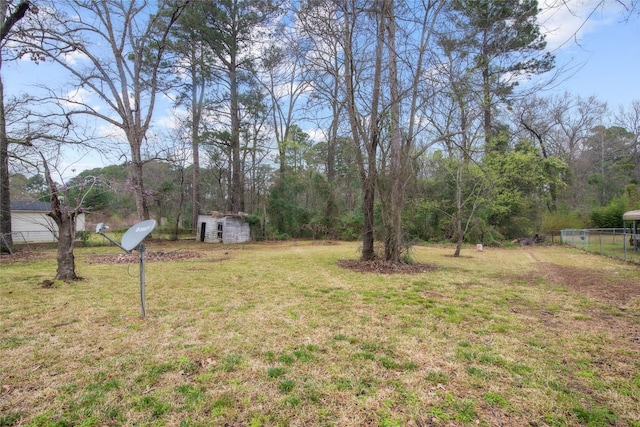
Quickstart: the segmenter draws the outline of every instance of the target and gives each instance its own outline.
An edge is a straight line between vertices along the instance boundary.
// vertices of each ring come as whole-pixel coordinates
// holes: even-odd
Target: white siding
[[[218,218],[213,218],[209,216],[200,215],[198,221],[197,237],[197,241],[202,241],[210,243],[217,243],[222,241],[217,238],[217,230]],[[202,239],[202,228],[204,224],[204,239]]]
[[[12,236],[14,243],[43,242],[57,242],[57,237],[58,228],[53,219],[46,215],[46,212],[40,211],[11,211],[11,218]],[[85,214],[79,214],[76,223],[76,231],[83,231],[85,228]]]
[[[223,243],[227,244],[230,243],[242,243],[250,241],[250,228],[248,223],[244,219],[236,217],[225,217],[223,227]]]
[[[223,243],[227,244],[234,243],[243,243],[251,241],[250,230],[249,224],[242,218],[234,216],[226,216],[214,217],[206,215],[200,215],[198,219],[198,224],[196,240],[211,243]],[[204,223],[204,240],[203,238],[202,229]]]

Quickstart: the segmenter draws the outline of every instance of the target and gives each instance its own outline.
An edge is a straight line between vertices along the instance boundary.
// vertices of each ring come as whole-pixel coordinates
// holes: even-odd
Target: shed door
[[[204,242],[205,241],[206,229],[206,222],[202,222],[201,224],[200,235],[200,242]]]

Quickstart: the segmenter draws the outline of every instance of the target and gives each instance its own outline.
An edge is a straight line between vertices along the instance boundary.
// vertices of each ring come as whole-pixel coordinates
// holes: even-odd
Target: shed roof
[[[629,211],[623,214],[623,220],[640,220],[640,210],[632,210],[634,211]]]
[[[51,210],[51,204],[48,202],[34,201],[36,202],[20,201],[10,201],[10,209],[13,211],[27,211],[50,212]]]

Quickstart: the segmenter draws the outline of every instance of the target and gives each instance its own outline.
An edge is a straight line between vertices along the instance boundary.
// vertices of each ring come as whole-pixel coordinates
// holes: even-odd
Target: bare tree
[[[327,146],[326,155],[326,175],[328,186],[328,194],[326,210],[326,216],[329,227],[329,235],[335,235],[337,208],[336,181],[337,146],[341,136],[340,132],[342,119],[345,109],[345,100],[342,75],[343,71],[341,43],[342,36],[339,25],[327,25],[327,22],[337,22],[337,14],[338,10],[331,2],[308,2],[303,4],[297,14],[302,32],[306,35],[306,41],[309,45],[306,54],[306,60],[305,65],[311,90],[308,99],[311,120],[314,120],[323,131]]]
[[[514,110],[517,116],[517,121],[516,125],[524,130],[526,136],[531,138],[537,143],[545,160],[554,155],[549,146],[554,133],[559,124],[549,112],[549,99],[533,96],[518,103]],[[549,187],[550,199],[550,204],[548,208],[551,213],[557,211],[558,194],[559,188],[553,183]]]
[[[629,131],[633,137],[629,141],[628,152],[634,165],[634,169],[632,178],[639,182],[640,182],[640,100],[633,100],[628,109],[621,107],[615,118],[615,124]]]
[[[144,161],[143,148],[156,106],[156,99],[160,89],[160,74],[170,29],[184,8],[183,2],[161,0],[155,9],[149,2],[82,0],[69,0],[65,2],[57,1],[41,7],[37,18],[25,21],[23,43],[27,52],[41,55],[59,65],[68,72],[76,89],[87,91],[99,99],[100,107],[96,107],[88,102],[61,97],[60,102],[70,106],[68,114],[69,119],[79,115],[91,115],[122,131],[129,146],[129,168],[130,186],[135,197],[137,211],[139,219],[149,219],[149,214],[142,175]],[[76,57],[79,64],[69,61],[70,56]]]
[[[325,28],[330,21],[342,30],[335,33],[336,38],[318,43],[317,51],[331,51],[331,44],[340,46],[337,56],[341,61],[334,67],[334,62],[320,62],[318,69],[331,82],[332,70],[339,70],[342,75],[341,88],[324,85],[324,93],[334,96],[330,103],[336,122],[335,131],[342,107],[348,113],[350,137],[356,148],[356,161],[359,168],[363,200],[364,225],[362,251],[362,260],[369,260],[376,257],[374,246],[374,209],[376,197],[380,197],[383,214],[383,239],[385,243],[385,259],[398,262],[405,245],[402,228],[402,212],[404,208],[405,188],[411,174],[411,164],[415,156],[429,144],[417,149],[419,136],[424,130],[424,125],[417,116],[429,98],[430,91],[424,87],[424,72],[431,47],[430,41],[442,3],[429,1],[408,4],[389,0],[373,1],[346,1],[327,5],[310,2],[311,7],[305,8],[305,18],[319,20],[316,24],[306,24],[308,28]],[[333,58],[330,54],[323,58]]]
[[[261,66],[262,71],[260,80],[269,95],[272,126],[278,148],[280,171],[280,176],[284,177],[286,170],[286,141],[290,139],[290,130],[296,116],[296,105],[310,83],[306,78],[304,64],[305,56],[294,35],[289,35],[283,33],[284,43],[280,46],[269,46],[263,55]]]
[[[82,203],[72,207],[62,203],[60,192],[56,183],[53,179],[52,175],[48,162],[42,154],[42,164],[50,195],[51,210],[48,214],[55,222],[58,228],[57,239],[57,270],[55,279],[60,280],[75,280],[79,279],[75,270],[74,241],[75,241],[76,225],[77,216],[82,212]],[[63,200],[68,203],[68,198]]]
[[[5,113],[4,86],[0,72],[0,252],[13,252],[13,245],[11,223],[10,198],[9,169],[9,140],[7,132]],[[30,1],[24,0],[20,1],[14,8],[12,2],[7,0],[0,0],[0,71],[2,68],[3,52],[7,38],[17,22],[24,18],[31,5]]]
[[[377,21],[369,22],[375,24],[376,33],[372,34],[374,51],[370,51],[370,43],[365,43],[362,35],[357,32],[362,31],[363,21],[366,16],[367,7],[347,0],[340,3],[342,18],[344,61],[344,83],[346,98],[346,109],[349,118],[352,140],[356,147],[356,156],[360,174],[360,179],[363,195],[363,231],[361,260],[368,261],[375,259],[374,234],[374,211],[376,186],[378,175],[377,155],[380,135],[379,110],[385,36],[385,16],[379,14]],[[360,82],[365,69],[371,72],[369,83],[370,90],[365,95],[369,101],[369,108],[362,104]],[[368,61],[371,57],[373,64]]]
[[[12,140],[14,148],[11,153],[15,163],[21,164],[28,170],[37,172],[43,175],[46,183],[46,190],[51,209],[48,215],[57,226],[51,230],[57,240],[57,269],[55,280],[75,280],[79,278],[75,270],[74,243],[76,239],[76,222],[78,217],[84,210],[84,200],[96,181],[93,177],[75,181],[72,188],[63,176],[65,169],[60,168],[64,150],[67,146],[78,153],[92,151],[93,138],[87,129],[72,124],[54,101],[49,99],[40,100],[32,97],[23,97],[13,103],[12,114],[19,116],[14,126],[14,131],[19,137]]]
[[[405,208],[406,188],[412,174],[413,160],[439,139],[425,141],[425,121],[420,118],[420,113],[432,100],[434,91],[429,82],[425,84],[425,69],[430,66],[431,57],[435,50],[433,41],[436,25],[439,20],[444,3],[428,0],[409,5],[403,2],[392,0],[386,0],[383,4],[382,13],[386,15],[388,87],[388,104],[385,108],[385,127],[389,128],[388,142],[381,140],[389,154],[388,175],[390,182],[386,185],[379,185],[382,204],[387,206],[383,213],[385,236],[385,260],[398,262],[407,256],[409,245],[405,240],[402,221],[402,214]]]

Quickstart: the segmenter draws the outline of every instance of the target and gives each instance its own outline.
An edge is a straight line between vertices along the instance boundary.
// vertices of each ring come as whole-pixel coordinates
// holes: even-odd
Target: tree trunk
[[[75,212],[70,212],[68,208],[64,207],[59,207],[58,212],[53,212],[53,217],[58,227],[59,231],[57,249],[57,271],[55,279],[67,281],[79,279],[75,271],[74,241],[75,239]]]
[[[328,234],[330,238],[335,238],[336,234],[336,230],[334,217],[336,216],[335,174],[335,149],[337,141],[338,115],[338,107],[334,102],[333,109],[333,117],[327,140],[327,175],[328,193],[325,214],[328,225]]]
[[[386,20],[388,33],[388,49],[391,123],[390,157],[391,193],[390,197],[391,203],[391,226],[390,235],[386,242],[385,255],[387,261],[400,262],[402,247],[402,214],[404,206],[404,183],[403,158],[400,125],[400,104],[399,85],[397,73],[397,56],[395,48],[395,21],[393,0],[384,0],[383,13],[387,16]]]
[[[362,204],[363,208],[363,225],[362,248],[361,260],[366,261],[375,260],[374,233],[375,182],[375,177],[369,176],[365,181],[363,185],[363,200]]]
[[[464,168],[468,166],[471,160],[469,152],[468,118],[466,104],[464,100],[465,94],[461,86],[454,82],[451,83],[455,96],[455,102],[459,105],[460,116],[461,146],[457,149],[452,145],[449,150],[452,158],[458,157],[455,183],[456,187],[455,204],[456,208],[455,219],[455,227],[457,239],[454,257],[460,256],[465,233],[462,226],[462,208],[463,176]],[[454,154],[460,152],[458,156]]]
[[[352,30],[354,23],[350,21],[350,13],[348,4],[345,4],[344,35],[344,52],[345,58],[344,77],[347,101],[346,102],[353,141],[355,145],[360,177],[363,193],[363,227],[361,260],[370,261],[375,259],[374,236],[374,224],[375,190],[377,178],[377,168],[376,157],[379,137],[378,108],[380,92],[381,69],[383,45],[382,34],[384,25],[382,21],[377,29],[378,35],[375,60],[374,81],[371,111],[369,119],[369,131],[368,135],[363,131],[356,105],[355,96],[355,63],[352,40],[353,36]],[[365,166],[363,151],[365,151],[367,162]]]
[[[231,150],[232,160],[231,168],[232,172],[231,181],[230,210],[233,214],[244,210],[244,197],[242,177],[242,167],[240,157],[240,130],[239,107],[239,97],[235,54],[232,53],[229,66],[230,94],[231,137]]]
[[[135,201],[138,218],[141,221],[149,219],[149,212],[147,203],[145,197],[145,193],[143,179],[143,164],[138,146],[138,153],[136,153],[132,146],[132,154],[134,154],[134,159],[128,166],[128,172],[130,185]]]
[[[13,252],[13,246],[11,222],[10,197],[9,164],[8,146],[9,142],[6,130],[6,123],[4,103],[4,88],[1,74],[2,66],[2,55],[0,51],[0,252]],[[14,24],[23,18],[30,6],[29,1],[22,0],[15,8],[12,14],[7,16],[9,2],[6,0],[0,0],[0,43],[4,40],[11,30]]]
[[[200,179],[199,144],[196,137],[196,139],[192,140],[193,158],[192,181],[192,207],[193,211],[192,222],[192,227],[197,230],[198,224],[198,219],[200,212]]]
[[[459,257],[460,255],[464,237],[464,232],[462,226],[462,175],[463,167],[464,163],[462,159],[458,159],[458,164],[456,174],[456,199],[455,201],[456,205],[455,224],[456,229],[457,241],[456,248],[454,253],[454,257]],[[462,156],[465,156],[464,152]]]
[[[483,126],[485,135],[485,149],[489,149],[490,145],[490,141],[493,135],[492,126],[491,103],[491,84],[490,80],[488,60],[483,56],[481,62],[483,86],[483,101],[482,105],[483,111]]]
[[[0,75],[0,253],[7,252],[13,252],[12,230],[11,225],[10,196],[8,141],[6,130],[6,124],[5,117],[3,84],[1,74]],[[0,54],[0,70],[1,72],[2,59]]]
[[[191,66],[192,76],[191,113],[192,125],[191,134],[193,167],[192,172],[192,205],[193,210],[192,223],[192,227],[197,230],[198,226],[198,217],[200,213],[200,166],[199,155],[200,135],[199,131],[200,127],[201,116],[204,100],[204,85],[205,79],[202,77],[202,84],[197,84],[198,80],[196,67],[197,61],[195,58],[195,50],[192,48],[192,68]],[[200,93],[198,95],[198,89],[200,89]]]
[[[55,278],[57,280],[76,280],[79,278],[76,274],[75,270],[74,243],[75,236],[76,210],[70,211],[68,207],[61,204],[57,186],[52,178],[48,163],[41,153],[46,180],[50,195],[51,212],[48,214],[55,222],[58,227],[57,260],[57,272]]]
[[[178,207],[176,214],[175,226],[174,233],[175,239],[178,240],[179,230],[182,218],[182,214],[185,200],[185,193],[184,188],[185,176],[185,172],[184,168],[180,168],[180,182],[179,189],[180,193]]]

